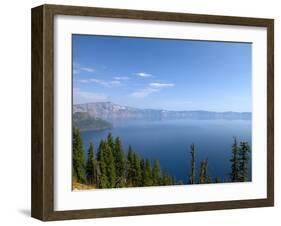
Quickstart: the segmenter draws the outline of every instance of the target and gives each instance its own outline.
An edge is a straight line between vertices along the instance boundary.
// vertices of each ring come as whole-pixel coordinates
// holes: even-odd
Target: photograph
[[[31,217],[44,221],[113,217],[236,209],[264,207],[273,207],[275,182],[274,171],[274,81],[274,19],[255,15],[223,13],[217,16],[214,12],[154,10],[149,6],[144,9],[131,7],[126,8],[44,4],[31,9],[31,202]]]
[[[203,184],[252,182],[252,176],[252,139],[252,42],[237,42],[138,37],[72,34],[72,191],[95,189],[115,189],[160,186],[197,186]]]

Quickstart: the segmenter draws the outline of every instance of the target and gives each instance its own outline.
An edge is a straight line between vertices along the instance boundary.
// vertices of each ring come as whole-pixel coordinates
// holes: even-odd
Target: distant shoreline
[[[220,111],[204,110],[200,109],[186,110],[170,110],[158,108],[143,108],[133,107],[126,105],[122,105],[114,103],[110,101],[107,101],[103,102],[90,102],[78,104],[73,104],[73,107],[76,107],[86,105],[104,104],[110,104],[118,106],[122,106],[122,107],[131,109],[140,110],[149,111],[149,110],[153,111],[157,111],[178,112],[203,112],[220,113],[243,113],[252,114],[252,112],[250,111],[234,111],[230,110],[224,111]]]
[[[224,112],[206,111],[202,110],[182,111],[173,111],[157,109],[142,109],[125,106],[120,105],[109,102],[93,102],[95,103],[79,104],[73,105],[73,116],[77,113],[87,113],[89,117],[94,118],[99,118],[107,121],[111,121],[111,119],[121,119],[119,120],[127,119],[131,120],[144,119],[154,120],[171,119],[222,119],[236,120],[240,119],[245,120],[251,120],[252,116],[252,112],[238,112],[228,111]]]

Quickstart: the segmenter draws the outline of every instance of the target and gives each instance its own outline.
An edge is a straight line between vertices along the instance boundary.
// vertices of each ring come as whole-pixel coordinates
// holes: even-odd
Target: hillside
[[[98,102],[94,103],[80,104],[73,106],[73,113],[80,112],[88,113],[90,117],[99,118],[110,121],[112,120],[125,119],[125,120],[130,119],[152,120],[177,119],[204,119],[213,120],[217,119],[238,120],[250,120],[252,116],[251,112],[234,112],[230,111],[226,112],[199,111],[173,111],[157,109],[141,109],[130,107],[118,105],[110,102]]]
[[[101,130],[105,129],[112,128],[112,124],[100,118],[91,116],[86,112],[75,112],[73,115],[73,126],[79,128],[81,132],[82,131],[97,130]]]

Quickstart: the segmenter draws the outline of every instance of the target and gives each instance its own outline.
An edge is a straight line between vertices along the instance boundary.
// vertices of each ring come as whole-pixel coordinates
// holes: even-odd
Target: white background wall
[[[31,145],[30,112],[30,92],[31,88],[30,69],[30,8],[44,3],[80,5],[119,8],[195,13],[254,17],[266,17],[275,19],[275,140],[275,167],[276,177],[275,192],[276,199],[274,208],[263,208],[186,213],[174,214],[96,219],[73,221],[52,222],[51,225],[98,225],[160,225],[213,225],[217,226],[224,225],[280,225],[281,202],[280,189],[281,182],[280,177],[281,168],[279,151],[281,147],[280,139],[281,127],[279,115],[281,114],[281,105],[278,99],[281,93],[280,85],[281,81],[279,76],[280,72],[281,18],[279,0],[254,1],[248,0],[141,0],[94,0],[90,1],[82,0],[65,0],[33,1],[29,0],[23,1],[8,0],[1,2],[0,13],[0,107],[0,225],[43,225],[40,221],[30,218],[30,149]]]

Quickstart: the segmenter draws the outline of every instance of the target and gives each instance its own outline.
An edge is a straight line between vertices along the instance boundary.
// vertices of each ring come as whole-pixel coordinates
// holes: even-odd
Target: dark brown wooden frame
[[[268,19],[237,17],[191,14],[143,11],[117,9],[51,5],[43,5],[32,9],[32,188],[31,213],[32,217],[45,221],[57,220],[108,217],[133,215],[154,214],[195,211],[227,209],[274,206],[274,19]],[[54,176],[53,147],[54,112],[53,97],[54,93],[53,64],[53,52],[54,44],[53,40],[54,32],[54,15],[92,16],[99,17],[121,18],[164,21],[190,22],[199,23],[233,25],[264,27],[267,28],[267,198],[246,200],[178,204],[147,206],[112,208],[82,210],[60,211],[54,211],[54,199],[53,180]]]

